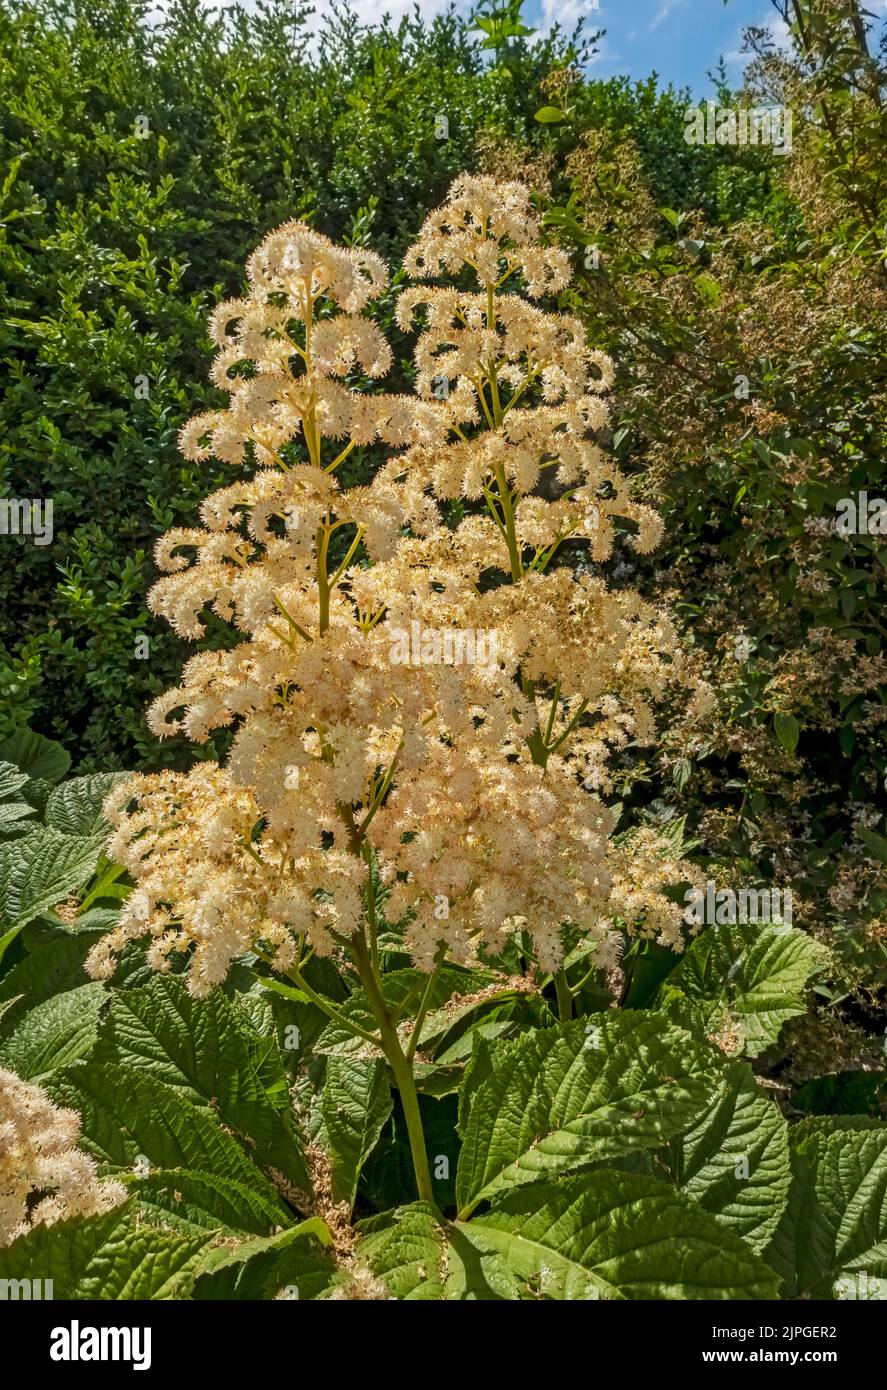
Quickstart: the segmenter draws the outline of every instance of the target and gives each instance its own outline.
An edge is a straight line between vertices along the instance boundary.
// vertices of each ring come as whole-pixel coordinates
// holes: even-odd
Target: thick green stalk
[[[365,939],[360,936],[353,938],[353,952],[359,975],[379,1030],[384,1054],[391,1068],[398,1089],[406,1123],[418,1193],[420,1200],[432,1202],[434,1198],[430,1169],[412,1065],[407,1058],[373,970],[372,963]]]
[[[385,1042],[385,1054],[394,1074],[405,1116],[419,1199],[423,1201],[434,1202],[434,1197],[431,1176],[415,1081],[411,1063],[405,1057],[396,1032],[392,1026],[390,1039],[385,1040],[385,1030],[379,1026]]]

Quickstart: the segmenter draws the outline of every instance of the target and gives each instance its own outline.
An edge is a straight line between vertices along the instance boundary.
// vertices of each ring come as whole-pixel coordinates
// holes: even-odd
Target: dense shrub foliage
[[[53,544],[4,535],[0,601],[0,1277],[52,1277],[57,1298],[418,1299],[880,1298],[887,1296],[885,994],[887,988],[885,543],[880,521],[841,529],[847,499],[884,497],[887,107],[884,39],[853,0],[789,0],[790,52],[752,30],[745,89],[711,78],[720,106],[780,102],[794,110],[793,154],[684,141],[686,94],[587,76],[582,33],[530,43],[512,3],[365,31],[343,10],[320,24],[285,0],[243,14],[175,0],[159,25],[125,0],[6,2],[0,10],[1,497],[54,499]],[[235,444],[220,414],[238,394],[264,419],[254,363],[276,372],[277,349],[212,322],[223,362],[210,379],[209,309],[245,292],[243,261],[274,226],[297,221],[304,256],[332,237],[348,264],[390,266],[339,347],[328,304],[313,364],[302,321],[295,352],[348,420]],[[455,680],[356,666],[344,613],[355,594],[366,634],[408,592],[430,621],[506,631],[512,708],[498,711],[485,675],[459,684],[467,723],[413,730],[401,769],[395,715],[381,731],[353,694],[456,713]],[[483,313],[458,262],[442,262],[429,309],[409,281],[424,269],[410,245],[459,172],[527,183],[544,246]],[[304,494],[313,582],[287,554],[286,508],[273,522],[269,463],[295,488],[337,456],[329,491]],[[593,348],[611,412],[585,411],[587,462],[571,474],[563,418]],[[718,888],[784,895],[770,919],[681,915],[692,884],[707,907]],[[547,380],[519,378],[558,313],[586,337]],[[509,436],[504,383],[545,426]],[[538,295],[540,320],[510,319],[511,290]],[[650,624],[641,659],[616,613]],[[391,414],[390,397],[412,401],[414,437]],[[186,637],[224,656],[188,667]],[[316,648],[336,652],[335,699]],[[495,332],[512,335],[498,367],[489,356]],[[240,587],[220,577],[231,562],[246,567]],[[429,541],[431,497],[443,526]]]

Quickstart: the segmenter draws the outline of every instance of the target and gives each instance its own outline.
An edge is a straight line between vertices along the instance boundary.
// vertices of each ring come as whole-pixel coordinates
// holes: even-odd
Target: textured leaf
[[[0,760],[0,798],[11,796],[22,788],[28,781],[27,774],[23,773],[12,763]]]
[[[446,1221],[434,1207],[419,1203],[369,1223],[358,1251],[397,1298],[409,1300],[588,1299],[694,1299],[765,1298],[775,1296],[777,1278],[742,1241],[674,1189],[649,1177],[602,1170],[514,1191],[500,1198],[490,1212],[468,1223]]]
[[[748,924],[708,927],[687,950],[678,968],[668,977],[662,1000],[673,990],[681,991],[693,1005],[702,1006],[711,1032],[734,1023],[739,1028],[747,1055],[754,1056],[776,1043],[785,1021],[805,1012],[804,993],[812,978],[829,963],[828,950],[801,930],[777,926]]]
[[[679,1184],[699,1207],[716,1215],[720,1223],[745,1240],[753,1249],[760,1251],[771,1238],[786,1206],[791,1180],[788,1127],[780,1110],[758,1087],[748,1064],[734,1063],[722,1093],[698,1123],[681,1139],[674,1140],[666,1158]]]
[[[829,1298],[840,1292],[839,1281],[864,1275],[877,1291],[876,1279],[882,1281],[880,1297],[887,1297],[887,1126],[875,1120],[846,1117],[817,1117],[802,1121],[790,1129],[793,1178],[790,1202],[765,1257],[784,1278],[784,1297]]]
[[[0,845],[0,905],[6,929],[20,927],[61,902],[87,882],[93,873],[99,854],[99,847],[95,842],[63,834],[53,829],[37,828],[17,840]]]
[[[460,1235],[451,1244],[449,1237],[456,1230],[431,1203],[416,1203],[398,1209],[393,1213],[366,1223],[366,1233],[358,1246],[361,1257],[384,1282],[395,1299],[413,1301],[439,1301],[450,1296],[448,1286],[451,1263],[458,1261],[458,1246],[474,1251]],[[515,1292],[514,1282],[505,1280],[488,1296],[504,1298]]]
[[[500,1034],[516,1036],[524,1029],[548,1025],[552,1020],[548,1004],[538,995],[531,995],[504,985],[498,990],[483,993],[481,998],[469,995],[466,1001],[457,993],[441,1008],[429,1012],[423,1023],[420,1041],[421,1051],[433,1054],[437,1061],[447,1062],[468,1057],[472,1049],[471,1036],[474,1030],[486,1028],[486,1036],[494,1037]]]
[[[23,824],[28,818],[34,814],[34,809],[24,801],[12,801],[0,803],[0,835],[6,836],[25,832],[32,827]]]
[[[88,1052],[96,1039],[99,1014],[108,995],[103,984],[94,981],[45,1000],[28,1011],[0,1041],[0,1066],[7,1067],[26,1080],[40,1081],[53,1071],[71,1063]]]
[[[89,982],[83,964],[95,937],[88,934],[78,935],[58,930],[38,944],[0,980],[0,1000],[22,994],[26,997],[22,1012],[45,999]]]
[[[105,841],[111,829],[101,813],[102,804],[116,783],[126,778],[126,773],[103,773],[69,780],[54,788],[48,798],[45,815],[45,824],[65,834]]]
[[[492,1040],[485,1037],[479,1029],[472,1032],[472,1053],[465,1067],[459,1094],[459,1102],[457,1124],[459,1134],[464,1137],[472,1102],[476,1093],[482,1085],[496,1069],[496,1049]]]
[[[193,1000],[181,980],[156,974],[143,988],[117,992],[101,1029],[93,1060],[126,1064],[178,1090],[193,1103],[212,1106],[222,1120],[249,1145],[259,1166],[273,1166],[303,1190],[310,1190],[298,1132],[290,1117],[288,1086],[273,1035],[263,1047],[247,1014],[218,990],[206,1000]]]
[[[254,1190],[277,1212],[276,1225],[290,1225],[292,1218],[273,1187],[239,1145],[220,1125],[211,1110],[191,1104],[178,1090],[132,1068],[92,1062],[87,1066],[77,1066],[53,1074],[45,1084],[59,1104],[78,1110],[82,1117],[81,1145],[113,1168],[133,1170],[139,1158],[147,1159],[152,1169],[183,1169],[204,1174],[219,1174]]]
[[[496,1251],[516,1277],[548,1297],[563,1299],[587,1298],[674,1299],[757,1299],[775,1297],[777,1282],[770,1270],[738,1237],[673,1189],[648,1177],[603,1170],[540,1188],[513,1191],[496,1204],[494,1210],[469,1224],[469,1237],[480,1250]]]
[[[239,1234],[263,1235],[280,1223],[279,1202],[269,1199],[266,1191],[216,1172],[210,1173],[192,1172],[182,1168],[173,1170],[153,1170],[144,1177],[130,1177],[128,1181],[144,1215],[152,1224],[172,1228],[187,1236],[222,1229]]]
[[[202,1261],[193,1296],[199,1300],[237,1299],[242,1300],[271,1299],[284,1287],[300,1300],[314,1299],[331,1284],[337,1271],[331,1250],[332,1239],[326,1225],[315,1217],[289,1229],[267,1238],[248,1240],[232,1249],[220,1248],[207,1252]]]
[[[54,1299],[99,1300],[162,1300],[188,1297],[206,1237],[184,1238],[137,1223],[135,1205],[129,1202],[100,1217],[70,1219],[51,1226],[40,1226],[0,1251],[0,1278],[52,1279]]]
[[[429,1005],[432,1010],[437,1010],[456,993],[466,995],[487,987],[495,978],[490,972],[470,971],[446,965],[433,979]],[[428,976],[417,969],[403,969],[390,972],[382,977],[382,990],[387,1006],[397,1008],[410,1001],[403,1013],[404,1020],[415,1016]],[[314,1049],[318,1053],[345,1055],[366,1054],[367,1042],[336,1022],[331,1022],[324,1029]],[[370,1033],[376,1033],[376,1022],[364,990],[358,990],[338,1006],[341,1013]],[[429,1026],[426,1019],[423,1036]]]
[[[372,1151],[392,1110],[392,1098],[384,1064],[377,1060],[360,1060],[331,1056],[326,1059],[325,1076],[320,1105],[323,1126],[320,1139],[329,1153],[332,1164],[332,1194],[335,1202],[344,1201],[353,1206],[361,1168]]]
[[[640,1149],[659,1146],[697,1121],[708,1107],[716,1082],[714,1050],[653,1015],[629,1012],[619,1015],[596,1015],[593,1025],[578,1021],[564,1027],[543,1030],[495,1050],[500,1060],[496,1069],[476,1090],[468,1114],[457,1178],[457,1199],[461,1209],[473,1208],[480,1199],[515,1184],[535,1181]]]
[[[0,760],[0,835],[16,834],[28,829],[22,823],[34,814],[34,808],[18,795],[21,789],[29,781],[27,776],[11,763]]]

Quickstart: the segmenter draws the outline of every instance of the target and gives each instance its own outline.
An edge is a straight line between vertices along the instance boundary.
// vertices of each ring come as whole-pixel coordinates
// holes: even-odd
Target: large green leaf
[[[13,764],[30,779],[54,783],[60,781],[67,773],[71,764],[71,758],[62,745],[30,730],[20,729],[0,743],[0,759]]]
[[[67,898],[72,893],[84,886],[94,872],[100,850],[98,842],[61,833],[54,829],[41,827],[16,840],[0,845],[0,922],[5,930],[17,929]]]
[[[187,1236],[223,1228],[227,1233],[263,1235],[280,1223],[279,1203],[255,1185],[216,1172],[204,1173],[178,1168],[173,1170],[157,1169],[142,1177],[131,1175],[126,1179],[138,1201],[141,1212],[153,1224],[174,1229]]]
[[[0,798],[11,796],[20,790],[28,781],[27,775],[21,772],[14,764],[4,761],[0,761]]]
[[[46,825],[54,828],[65,834],[100,840],[103,844],[111,829],[102,814],[102,804],[114,785],[128,775],[124,773],[103,773],[69,780],[54,788],[47,801],[45,816]]]
[[[550,1298],[706,1299],[758,1299],[776,1296],[777,1281],[770,1270],[740,1239],[674,1189],[647,1176],[603,1171],[567,1179],[541,1188],[515,1190],[497,1202],[493,1210],[470,1224],[469,1237],[480,1250],[496,1251],[520,1282]]]
[[[529,1188],[517,1189],[500,1198],[490,1212],[468,1223],[448,1222],[432,1206],[417,1204],[371,1224],[359,1251],[398,1299],[523,1299],[758,1299],[776,1296],[777,1278],[737,1236],[672,1188],[650,1177],[601,1170]]]
[[[52,1072],[71,1063],[88,1052],[95,1041],[99,1015],[107,997],[104,984],[92,982],[42,1001],[16,1021],[13,1028],[0,1024],[4,1036],[0,1040],[0,1065],[15,1072],[24,1079],[39,1082]]]
[[[290,1112],[287,1079],[281,1064],[273,1029],[268,1042],[263,1044],[247,1013],[218,990],[206,1000],[193,1000],[181,980],[155,974],[145,987],[116,993],[101,1030],[93,1060],[126,1064],[171,1086],[193,1103],[208,1106],[248,1145],[257,1163],[277,1169],[304,1191],[310,1188],[300,1138]]]
[[[659,1146],[695,1123],[705,1111],[718,1084],[714,1048],[667,1024],[657,1015],[629,1012],[619,1015],[595,1015],[593,1023],[576,1022],[562,1027],[542,1030],[493,1050],[499,1064],[475,1091],[464,1127],[464,1140],[457,1177],[457,1200],[463,1212],[509,1185],[536,1181],[637,1150]]]
[[[365,1224],[365,1233],[358,1247],[360,1255],[383,1281],[395,1299],[413,1301],[438,1301],[448,1298],[466,1297],[470,1279],[463,1269],[466,1256],[470,1265],[479,1266],[478,1253],[463,1234],[465,1228],[446,1221],[437,1208],[429,1203],[414,1203]],[[518,1296],[518,1286],[495,1262],[488,1276],[492,1281],[486,1296],[482,1291],[488,1282],[477,1269],[473,1285],[476,1298],[506,1298]]]
[[[254,1300],[272,1299],[282,1289],[301,1300],[310,1300],[329,1287],[336,1273],[336,1265],[331,1251],[332,1239],[328,1228],[318,1218],[313,1218],[270,1237],[244,1241],[233,1248],[223,1247],[207,1252],[202,1261],[193,1296],[200,1301],[225,1299]]]
[[[292,1216],[278,1197],[274,1187],[209,1109],[189,1102],[182,1091],[132,1067],[90,1062],[88,1066],[82,1064],[53,1074],[45,1085],[58,1102],[82,1114],[81,1145],[113,1168],[132,1171],[145,1159],[152,1170],[182,1169],[206,1175],[218,1174],[255,1191],[275,1214],[275,1225],[291,1225]]]
[[[784,1278],[784,1297],[829,1298],[842,1293],[840,1281],[859,1282],[860,1291],[850,1297],[873,1296],[862,1291],[866,1284],[882,1298],[887,1296],[887,1126],[877,1120],[835,1116],[806,1119],[790,1129],[793,1181],[789,1204],[765,1257]]]
[[[706,1114],[685,1135],[673,1141],[663,1158],[676,1182],[699,1207],[716,1215],[721,1223],[743,1239],[754,1249],[760,1251],[772,1237],[787,1203],[791,1178],[788,1127],[778,1107],[760,1090],[747,1063],[734,1063],[729,1069],[726,1085]]]
[[[154,1229],[139,1221],[134,1203],[129,1202],[100,1217],[74,1218],[48,1226],[39,1226],[0,1251],[0,1278],[52,1280],[54,1299],[97,1300],[162,1300],[188,1297],[207,1237],[187,1238]]]
[[[0,1000],[22,995],[26,998],[21,1012],[44,1000],[87,983],[88,979],[84,967],[85,958],[97,936],[88,933],[75,934],[57,929],[35,945],[0,981]],[[29,928],[25,935],[26,941],[36,928]]]
[[[733,1024],[740,1030],[746,1055],[754,1056],[776,1043],[785,1021],[805,1012],[804,994],[813,977],[829,963],[829,953],[825,947],[800,930],[778,926],[747,924],[710,926],[690,945],[677,969],[668,978],[660,999],[665,1003],[675,989],[702,1010],[710,1032]]]
[[[517,1034],[522,1025],[526,1028],[541,1026],[543,1018],[552,1020],[548,1004],[538,995],[529,995],[504,983],[501,988],[479,990],[480,997],[469,994],[466,999],[459,991],[442,1007],[429,1012],[423,1022],[419,1045],[424,1053],[432,1053],[438,1060],[447,1061],[468,1058],[472,1049],[471,1033],[486,1019],[494,1018],[499,1026],[488,1032],[488,1036],[496,1036],[507,1031]]]
[[[328,1151],[331,1161],[332,1199],[353,1205],[361,1168],[372,1151],[392,1110],[392,1096],[384,1064],[378,1060],[357,1060],[336,1055],[325,1058],[325,1075],[320,1100],[321,1129],[317,1138]]]

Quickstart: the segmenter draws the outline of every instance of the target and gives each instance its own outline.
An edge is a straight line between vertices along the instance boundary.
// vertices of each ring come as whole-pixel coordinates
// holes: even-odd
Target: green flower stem
[[[364,937],[357,936],[353,938],[352,949],[360,978],[379,1029],[382,1049],[393,1073],[400,1097],[406,1123],[419,1199],[430,1202],[434,1200],[431,1177],[412,1064],[404,1052],[396,1028],[383,998]]]
[[[403,1052],[396,1032],[392,1025],[389,1039],[383,1049],[394,1074],[406,1121],[418,1194],[420,1201],[434,1202],[434,1196],[424,1134],[412,1066]],[[385,1030],[380,1028],[384,1038]]]
[[[322,525],[318,530],[316,539],[317,547],[317,555],[316,574],[319,596],[319,631],[322,635],[328,629],[329,621],[330,585],[327,566],[327,552],[330,536],[330,530],[328,525]]]
[[[583,700],[573,716],[564,730],[558,738],[553,744],[547,745],[547,750],[549,753],[557,751],[569,736],[586,710],[588,705],[588,700]]]
[[[560,1022],[567,1023],[571,1021],[573,1016],[573,998],[567,979],[565,970],[561,969],[553,973],[553,981],[555,988]]]
[[[445,958],[446,946],[443,942],[439,947],[435,957],[433,971],[429,974],[421,1002],[410,1037],[406,1053],[407,1059],[411,1064],[418,1045],[423,1024],[431,1002],[433,987]]]
[[[499,491],[498,499],[504,519],[506,542],[513,581],[517,583],[523,576],[523,568],[517,539],[514,507],[505,477],[503,465],[499,462],[495,467],[494,471]]]
[[[317,992],[307,983],[299,970],[294,967],[286,972],[287,976],[309,1000],[333,1021],[354,1035],[359,1037],[378,1048],[382,1048],[382,1039],[364,1029],[339,1011],[331,1002]],[[253,950],[271,969],[275,969],[273,959],[254,945]]]
[[[382,1047],[382,1039],[362,1028],[337,1009],[309,986],[300,971],[290,971],[290,977],[297,986],[311,1001],[334,1021],[352,1033],[377,1047]]]
[[[374,974],[378,977],[381,973],[378,946],[375,897],[372,869],[372,850],[365,840],[362,846],[362,852],[367,864],[367,917],[370,945],[370,957]]]

